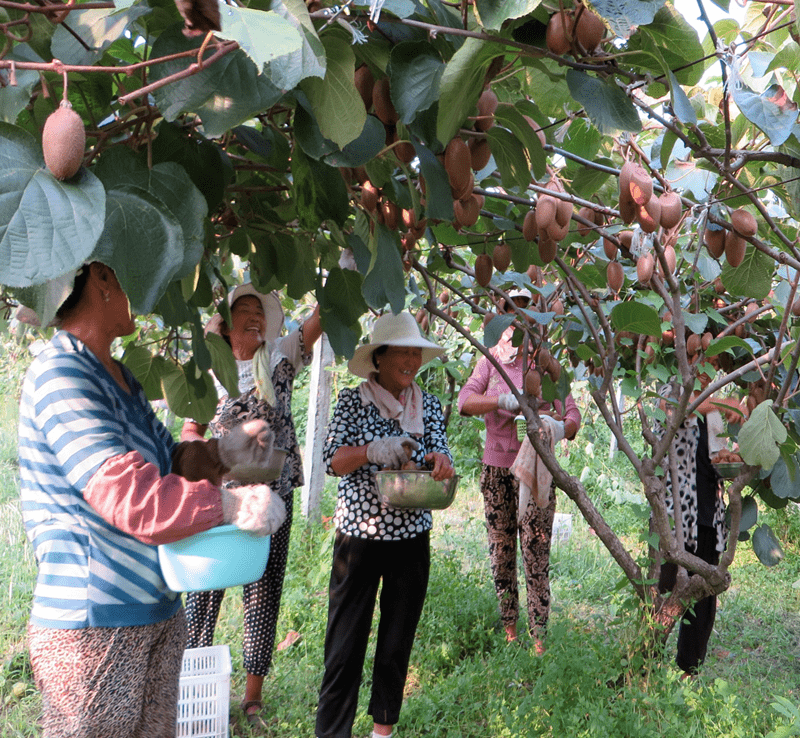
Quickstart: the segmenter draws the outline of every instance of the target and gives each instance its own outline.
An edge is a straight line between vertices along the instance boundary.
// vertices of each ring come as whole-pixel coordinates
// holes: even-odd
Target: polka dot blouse
[[[412,538],[432,528],[431,510],[402,510],[384,507],[377,493],[374,474],[380,469],[376,464],[366,464],[341,478],[338,487],[338,495],[334,521],[337,530],[349,536],[385,540],[398,540]],[[396,421],[383,418],[374,404],[363,405],[358,388],[341,390],[331,421],[323,453],[328,475],[337,476],[330,466],[331,460],[338,448],[363,446],[378,438],[407,435]],[[423,418],[425,431],[422,438],[415,437],[421,447],[413,453],[412,460],[420,466],[426,454],[433,452],[444,453],[452,461],[447,441],[444,419],[440,403],[434,395],[423,391]]]

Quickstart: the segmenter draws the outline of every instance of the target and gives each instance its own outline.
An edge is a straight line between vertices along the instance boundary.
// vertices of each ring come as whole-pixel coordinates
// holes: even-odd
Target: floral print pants
[[[501,620],[504,626],[515,624],[519,616],[519,593],[517,569],[517,536],[522,550],[522,564],[526,583],[529,630],[533,638],[544,637],[550,609],[549,562],[552,530],[556,504],[555,493],[551,488],[548,506],[542,509],[532,503],[521,523],[517,524],[517,514],[519,490],[517,480],[508,469],[483,464],[480,480],[487,526],[490,562],[496,592],[498,596]]]

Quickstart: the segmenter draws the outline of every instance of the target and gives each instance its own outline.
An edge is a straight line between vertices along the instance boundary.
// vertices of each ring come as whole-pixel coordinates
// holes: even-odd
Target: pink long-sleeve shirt
[[[482,459],[484,464],[505,468],[510,468],[521,446],[517,433],[515,421],[516,414],[501,410],[488,412],[484,417],[486,430],[486,442]],[[458,408],[461,413],[464,404],[469,397],[475,394],[495,397],[510,391],[505,381],[485,356],[481,356],[470,377],[459,392],[458,399]],[[582,417],[571,394],[566,399],[565,406],[557,399],[553,405],[546,403],[539,409],[544,412],[554,407],[556,412],[562,415],[564,420],[571,419],[579,428]],[[502,365],[516,388],[523,387],[523,376],[522,357],[520,354],[513,362]]]

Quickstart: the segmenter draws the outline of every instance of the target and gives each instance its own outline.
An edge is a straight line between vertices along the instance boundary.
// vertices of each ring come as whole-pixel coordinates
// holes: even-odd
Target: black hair
[[[378,370],[377,358],[383,355],[388,349],[388,345],[381,345],[374,350],[372,354],[372,362],[376,370]]]
[[[75,276],[72,291],[58,309],[56,313],[56,318],[62,320],[79,302],[82,296],[88,280],[90,269],[90,264],[84,264],[77,272]]]

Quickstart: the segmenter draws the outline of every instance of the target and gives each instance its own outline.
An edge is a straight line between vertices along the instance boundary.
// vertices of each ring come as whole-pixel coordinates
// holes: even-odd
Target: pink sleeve
[[[464,404],[469,397],[475,394],[484,394],[487,388],[490,375],[490,365],[485,356],[481,356],[475,368],[467,381],[461,389],[458,396],[457,406],[460,414]]]
[[[579,429],[581,424],[581,414],[571,394],[567,396],[565,404],[565,409],[563,413],[563,421],[572,420],[576,425],[576,429]]]
[[[161,476],[156,465],[146,462],[138,451],[128,453],[108,458],[91,478],[84,492],[84,499],[102,518],[127,534],[149,545],[173,542],[223,523],[220,489],[207,481],[191,482],[175,474]]]

